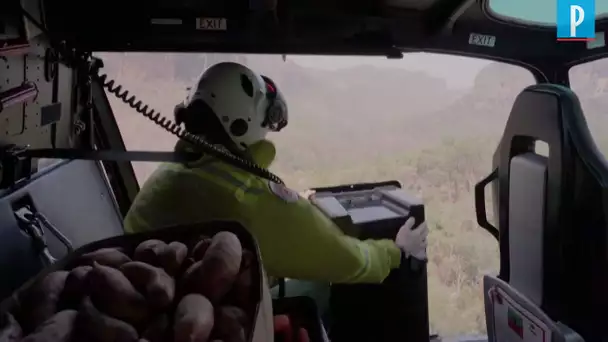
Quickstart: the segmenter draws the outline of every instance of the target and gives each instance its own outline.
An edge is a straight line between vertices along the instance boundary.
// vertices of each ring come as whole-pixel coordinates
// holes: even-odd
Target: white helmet
[[[232,62],[223,62],[211,66],[200,75],[196,84],[191,89],[183,105],[188,108],[196,100],[201,100],[210,108],[221,123],[228,135],[239,148],[244,149],[250,145],[264,139],[269,131],[278,132],[287,125],[288,121],[287,105],[283,96],[272,80],[267,77],[257,74],[250,69],[240,64]]]

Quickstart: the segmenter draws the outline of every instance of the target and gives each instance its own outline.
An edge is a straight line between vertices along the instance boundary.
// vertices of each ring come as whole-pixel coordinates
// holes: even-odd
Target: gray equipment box
[[[336,187],[314,189],[315,193],[310,198],[311,202],[335,222],[346,234],[362,240],[369,239],[394,239],[399,229],[411,215],[416,219],[416,224],[424,221],[424,204],[418,199],[411,196],[403,190],[398,182],[390,181],[381,183],[348,185]]]
[[[429,341],[429,323],[426,263],[410,257],[399,269],[394,269],[382,284],[331,284],[330,313],[331,318],[330,339],[336,341],[378,342],[407,341]],[[416,218],[416,226],[424,221],[424,207],[423,202],[403,191],[398,181],[356,184],[314,189],[315,194],[310,197],[311,202],[337,224],[346,234],[361,240],[374,239],[394,239],[398,231],[408,218],[412,216]]]

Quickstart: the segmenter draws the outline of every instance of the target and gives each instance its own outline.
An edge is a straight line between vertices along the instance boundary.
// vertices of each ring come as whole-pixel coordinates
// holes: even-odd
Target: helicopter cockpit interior
[[[495,238],[500,250],[500,273],[484,276],[483,289],[487,335],[480,338],[454,337],[454,341],[496,342],[527,341],[559,342],[608,341],[605,325],[608,320],[608,219],[607,215],[608,163],[591,135],[579,98],[571,88],[568,70],[578,64],[608,57],[604,36],[608,23],[599,16],[595,22],[596,41],[557,41],[556,26],[510,21],[491,12],[490,0],[314,1],[283,0],[263,1],[116,2],[12,0],[0,5],[0,204],[0,296],[4,300],[34,276],[80,246],[124,233],[123,219],[140,188],[131,161],[184,162],[196,157],[168,152],[127,150],[108,97],[113,97],[164,130],[233,165],[280,184],[281,178],[254,164],[226,154],[166,118],[104,72],[102,59],[93,55],[97,52],[232,52],[278,54],[351,55],[398,59],[408,52],[428,52],[475,57],[518,65],[532,72],[537,83],[521,90],[514,103],[485,179],[478,179],[474,189],[477,224]],[[325,328],[331,341],[452,341],[430,332],[427,271],[425,261],[413,260],[409,265],[390,275],[383,284],[332,284],[329,308],[332,318]],[[347,234],[362,239],[394,238],[397,229],[411,216],[423,221],[429,215],[422,200],[406,192],[398,181],[318,187],[310,200]],[[538,141],[548,144],[548,155],[538,154],[535,147]],[[66,159],[47,167],[40,167],[42,159]],[[485,207],[491,196],[494,207]],[[491,224],[490,211],[497,220]]]

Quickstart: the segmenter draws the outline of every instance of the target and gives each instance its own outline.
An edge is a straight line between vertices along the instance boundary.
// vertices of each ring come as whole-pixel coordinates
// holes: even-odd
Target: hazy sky
[[[508,16],[516,17],[532,21],[547,23],[555,23],[557,14],[557,0],[490,0],[490,8],[497,13]],[[600,16],[608,13],[608,0],[595,0],[596,11],[596,15]]]
[[[446,55],[422,53],[410,53],[404,55],[403,59],[398,60],[381,57],[364,57],[354,56],[350,57],[334,56],[287,56],[288,59],[306,67],[325,68],[333,69],[349,67],[360,65],[372,65],[377,67],[394,68],[401,68],[409,70],[422,71],[426,72],[434,76],[444,78],[450,87],[470,87],[478,72],[485,66],[491,62],[486,60],[464,57]]]

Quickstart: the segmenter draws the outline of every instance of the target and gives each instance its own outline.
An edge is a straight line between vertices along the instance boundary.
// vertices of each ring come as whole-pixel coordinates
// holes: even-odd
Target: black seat
[[[545,312],[551,319],[565,323],[579,333],[588,341],[608,340],[608,334],[603,326],[608,320],[608,239],[606,218],[608,199],[608,164],[593,142],[577,96],[568,88],[550,83],[527,87],[516,99],[502,138],[493,158],[494,172],[476,186],[476,204],[479,224],[499,238],[501,259],[499,278],[507,282]],[[494,201],[498,230],[489,223],[485,215],[484,187],[494,181]],[[534,145],[539,140],[549,144],[549,156],[537,154]]]

